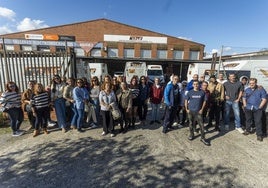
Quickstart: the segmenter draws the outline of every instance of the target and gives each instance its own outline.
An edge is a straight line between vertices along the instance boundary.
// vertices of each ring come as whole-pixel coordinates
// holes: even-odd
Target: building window
[[[184,52],[183,51],[175,50],[173,52],[173,58],[176,59],[183,59],[183,56]]]
[[[85,51],[81,48],[74,48],[74,52],[76,53],[76,56],[85,56]]]
[[[190,51],[189,58],[191,60],[199,60],[199,51]]]
[[[167,50],[157,50],[157,57],[160,59],[166,59],[167,57]]]
[[[65,46],[56,46],[56,52],[65,52],[66,50]]]
[[[37,46],[37,50],[43,52],[50,52],[50,47],[49,46],[41,45],[39,46]]]
[[[118,57],[118,49],[116,48],[108,48],[108,57]]]
[[[90,51],[91,56],[96,57],[101,57],[101,49],[99,48],[95,48],[91,50],[91,53]]]
[[[21,45],[21,50],[24,51],[33,51],[33,47],[30,45]]]
[[[5,45],[5,49],[8,51],[14,51],[14,45]]]
[[[149,50],[141,49],[140,53],[142,54],[140,54],[141,58],[151,58],[151,50]]]
[[[134,56],[134,49],[124,49],[124,57],[129,58],[133,58]]]

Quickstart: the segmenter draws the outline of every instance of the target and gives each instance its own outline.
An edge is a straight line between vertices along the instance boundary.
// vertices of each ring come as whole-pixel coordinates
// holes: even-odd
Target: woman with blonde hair
[[[111,112],[111,104],[116,102],[116,97],[112,89],[112,87],[111,83],[108,83],[108,82],[104,84],[104,89],[100,92],[99,97],[100,104],[101,108],[101,114],[103,122],[103,132],[102,134],[103,136],[109,133],[109,132],[111,133],[111,137],[113,137],[115,136],[114,131],[114,123],[113,118]]]
[[[48,117],[50,112],[49,105],[50,102],[49,95],[46,91],[41,83],[39,83],[34,86],[34,93],[31,100],[32,111],[34,116],[36,117],[35,124],[35,129],[33,135],[33,137],[36,137],[40,132],[39,133],[40,125],[44,132],[46,134],[48,134],[47,127],[48,121]]]

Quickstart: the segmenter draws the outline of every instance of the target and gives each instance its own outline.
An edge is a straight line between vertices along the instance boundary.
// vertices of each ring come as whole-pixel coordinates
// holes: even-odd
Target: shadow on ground
[[[196,161],[189,160],[183,156],[172,162],[158,160],[165,158],[169,161],[167,153],[160,157],[151,155],[151,149],[146,144],[140,145],[133,141],[141,138],[135,137],[129,137],[119,142],[113,139],[94,140],[91,138],[83,138],[74,140],[70,139],[60,140],[54,143],[39,144],[32,148],[28,149],[23,149],[0,156],[0,187],[92,187],[174,187],[229,187],[233,186],[238,187],[243,187],[235,182],[236,174],[236,170],[219,166],[212,167],[204,164],[202,160]]]

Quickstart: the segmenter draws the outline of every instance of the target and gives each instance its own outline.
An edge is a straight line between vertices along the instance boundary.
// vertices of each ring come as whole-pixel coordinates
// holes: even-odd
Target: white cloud
[[[223,50],[227,52],[227,51],[231,51],[233,49],[230,47],[224,47]]]
[[[0,17],[3,17],[8,19],[12,21],[16,21],[15,20],[16,13],[12,10],[4,7],[0,7]]]
[[[41,28],[50,27],[46,24],[44,24],[44,21],[40,20],[33,20],[30,18],[24,18],[17,26],[17,30],[20,31],[32,30]]]
[[[185,37],[181,36],[178,37],[178,38],[186,40],[188,40],[192,41],[192,38]]]
[[[13,31],[7,26],[0,26],[0,34],[5,34],[10,33]]]
[[[220,51],[217,49],[212,49],[211,53],[213,54],[214,53],[218,53]]]

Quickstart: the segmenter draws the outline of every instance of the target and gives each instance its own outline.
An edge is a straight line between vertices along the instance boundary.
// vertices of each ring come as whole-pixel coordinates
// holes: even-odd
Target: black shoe
[[[81,128],[76,130],[78,131],[77,132],[81,133],[84,132]]]
[[[157,120],[155,121],[157,124],[161,124],[161,122]]]
[[[162,133],[166,134],[167,133],[167,129],[163,128]]]
[[[210,145],[209,141],[208,143],[204,138],[199,141],[203,142],[206,146],[210,146]]]
[[[154,124],[154,121],[150,121],[150,125]]]
[[[261,142],[263,141],[263,137],[261,136],[257,136],[257,140]]]
[[[243,134],[245,135],[249,135],[251,133],[249,131],[245,130]]]
[[[174,130],[175,128],[171,126],[167,128],[170,130]]]
[[[216,131],[220,132],[221,131],[219,127],[215,127],[214,131]]]

